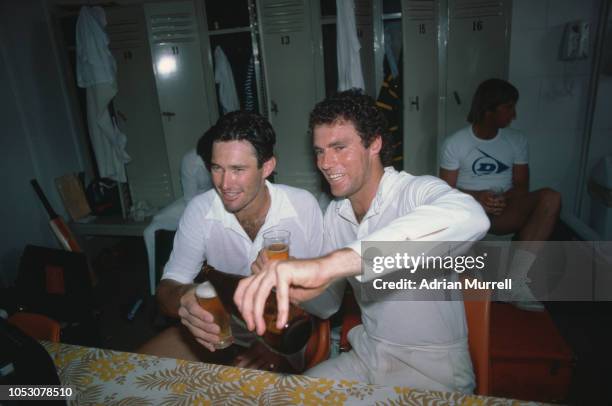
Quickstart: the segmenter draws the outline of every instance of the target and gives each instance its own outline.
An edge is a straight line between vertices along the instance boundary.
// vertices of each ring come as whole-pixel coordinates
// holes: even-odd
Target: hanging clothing
[[[115,120],[110,115],[108,107],[117,92],[116,84],[99,84],[87,88],[87,118],[90,137],[98,168],[100,178],[109,178],[122,183],[127,182],[125,166],[131,159],[126,150],[127,138],[125,134],[120,131]]]
[[[398,170],[403,169],[403,138],[402,113],[403,109],[402,96],[402,83],[401,76],[394,76],[390,72],[383,81],[376,103],[377,107],[382,111],[386,118],[388,123],[388,130],[391,138],[392,148],[392,164]]]
[[[116,62],[109,49],[109,40],[105,30],[105,27],[107,23],[104,11],[101,7],[89,7],[85,6],[81,8],[76,25],[76,60],[77,82],[79,87],[84,88],[103,83],[114,83],[117,71]]]
[[[215,64],[215,81],[219,86],[219,99],[223,114],[240,109],[240,105],[237,93],[231,66],[225,54],[220,46],[216,46],[214,54]]]
[[[392,38],[394,34],[394,26],[389,25],[384,28],[385,42],[384,46],[385,50],[385,56],[390,70],[393,77],[398,77],[400,73],[399,72],[398,64],[395,55],[392,44]],[[401,30],[399,34],[401,37]]]
[[[353,0],[336,0],[337,10],[337,46],[338,80],[338,90],[341,91],[353,88],[365,89],[360,56],[360,50],[361,46],[357,37],[357,33],[355,17],[355,9]]]
[[[102,7],[85,7],[81,8],[76,27],[77,81],[79,86],[87,89],[87,117],[89,133],[97,164],[99,176],[108,178],[121,182],[127,182],[125,164],[129,162],[130,158],[126,151],[127,137],[119,129],[116,122],[109,113],[109,106],[117,92],[116,73],[116,63],[108,47],[109,41],[105,31],[106,19]]]

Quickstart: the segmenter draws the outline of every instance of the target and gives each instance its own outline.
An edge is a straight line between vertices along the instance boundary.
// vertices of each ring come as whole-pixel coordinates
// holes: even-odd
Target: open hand
[[[258,273],[240,281],[234,296],[234,300],[246,323],[249,330],[256,329],[257,334],[261,335],[267,330],[263,315],[266,300],[272,289],[276,287],[276,295],[278,310],[276,328],[281,329],[286,325],[288,318],[290,301],[298,303],[316,297],[324,291],[331,281],[317,259],[308,260],[287,260],[283,261],[271,260],[267,261]]]

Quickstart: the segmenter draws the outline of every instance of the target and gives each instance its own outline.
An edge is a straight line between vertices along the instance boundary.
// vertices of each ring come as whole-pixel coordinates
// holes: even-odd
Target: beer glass
[[[264,233],[263,237],[264,239],[263,246],[268,259],[285,260],[289,258],[290,232],[285,230],[272,230]]]
[[[488,189],[488,191],[492,194],[495,199],[500,200],[505,200],[504,192],[505,192],[504,188],[500,186],[493,186]]]
[[[289,258],[290,232],[285,230],[271,230],[263,234],[264,240],[263,246],[268,259],[281,260],[285,260]],[[273,290],[267,299],[264,309],[263,317],[266,323],[266,338],[270,341],[278,345],[280,342],[282,331],[276,327],[277,315],[277,303],[274,291]],[[289,317],[293,316],[290,313]]]
[[[214,287],[210,282],[207,281],[197,286],[195,294],[198,302],[201,307],[213,315],[214,321],[220,328],[219,336],[220,340],[218,343],[213,344],[214,348],[219,349],[225,349],[233,343],[233,338],[230,325],[230,317],[218,297]]]

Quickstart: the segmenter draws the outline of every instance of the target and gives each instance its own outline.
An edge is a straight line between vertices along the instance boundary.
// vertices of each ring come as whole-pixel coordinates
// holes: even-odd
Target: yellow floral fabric
[[[117,405],[122,404],[139,405],[260,405],[372,405],[476,405],[480,406],[499,405],[521,405],[521,402],[497,398],[470,396],[459,393],[451,393],[417,390],[404,387],[386,387],[345,380],[334,380],[294,375],[273,374],[268,372],[165,358],[57,343],[42,342],[54,361],[62,384],[71,386],[77,395],[68,402],[77,405]]]

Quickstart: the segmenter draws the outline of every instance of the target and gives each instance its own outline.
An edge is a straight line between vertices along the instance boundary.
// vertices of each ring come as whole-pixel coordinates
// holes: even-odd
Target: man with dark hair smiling
[[[291,233],[290,254],[295,257],[302,258],[320,255],[323,235],[321,211],[314,197],[307,191],[283,185],[272,184],[265,179],[274,171],[276,163],[273,153],[275,134],[269,122],[257,114],[238,111],[223,116],[205,135],[205,143],[198,148],[211,174],[214,189],[193,198],[182,216],[174,242],[174,246],[157,291],[157,298],[162,312],[168,316],[180,318],[183,325],[169,328],[140,348],[139,352],[182,359],[210,361],[215,344],[219,342],[219,326],[213,322],[213,316],[198,305],[194,292],[197,285],[193,283],[204,262],[220,271],[242,275],[251,275],[250,266],[262,248],[264,233],[271,230],[285,229]],[[276,368],[278,363],[269,363],[265,358],[250,354],[238,359],[237,366]],[[254,337],[249,333],[240,335],[237,325],[232,327],[235,337],[248,346]]]
[[[361,241],[471,241],[479,239],[486,233],[489,223],[484,211],[472,197],[453,189],[437,178],[429,176],[413,176],[404,172],[398,172],[389,166],[387,126],[383,114],[376,108],[374,100],[356,90],[349,90],[332,96],[316,105],[310,116],[310,126],[318,167],[325,177],[336,200],[329,205],[324,217],[324,250],[329,254],[313,259],[278,261],[259,261],[253,265],[256,274],[240,282],[234,298],[249,328],[262,335],[266,328],[262,314],[266,298],[275,286],[279,310],[277,327],[282,327],[286,321],[289,301],[299,302],[308,310],[326,318],[339,309],[347,279],[356,292],[365,279],[361,272]],[[463,303],[459,301],[394,301],[364,302],[356,295],[362,314],[363,324],[352,329],[348,336],[353,349],[306,371],[307,375],[360,381],[388,385],[405,385],[426,389],[471,392],[474,387],[474,378],[467,343],[467,332]]]

